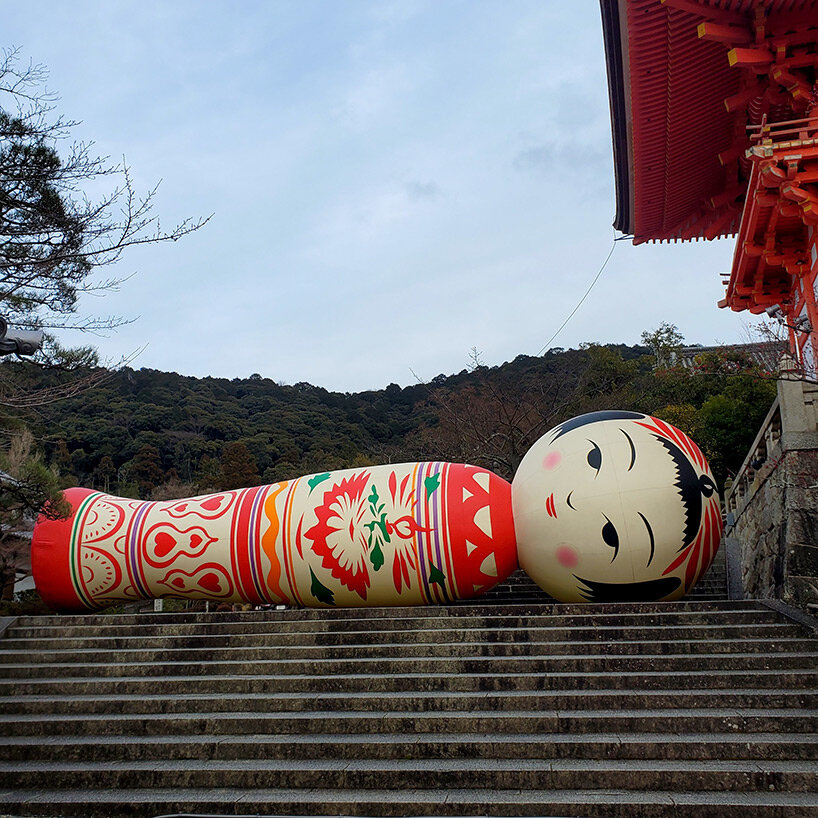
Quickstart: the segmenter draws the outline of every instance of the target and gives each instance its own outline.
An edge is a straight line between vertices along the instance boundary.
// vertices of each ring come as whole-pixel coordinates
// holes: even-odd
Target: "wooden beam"
[[[735,45],[743,45],[753,42],[753,35],[747,28],[708,21],[699,24],[697,28],[698,36],[701,39]]]
[[[800,101],[810,101],[812,98],[812,87],[805,79],[796,75],[791,72],[786,70],[784,66],[776,65],[770,70],[770,75],[776,82],[785,87],[790,94],[796,99]]]
[[[773,63],[775,57],[772,51],[762,48],[733,48],[728,53],[728,61],[730,66],[735,67],[763,68]]]
[[[744,155],[747,149],[750,145],[749,141],[745,140],[736,140],[731,147],[726,150],[719,153],[718,158],[721,165],[724,166],[731,164]]]
[[[692,0],[659,0],[662,4],[671,9],[687,12],[704,20],[711,20],[730,25],[742,26],[752,23],[751,15],[719,8],[711,7]]]
[[[733,96],[725,98],[724,103],[727,111],[730,112],[746,108],[750,101],[762,95],[768,87],[767,83],[756,83],[746,88]]]

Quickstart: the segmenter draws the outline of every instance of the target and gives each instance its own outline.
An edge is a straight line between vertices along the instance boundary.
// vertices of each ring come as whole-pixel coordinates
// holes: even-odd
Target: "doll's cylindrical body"
[[[173,597],[256,604],[329,605],[346,606],[436,604],[478,595],[509,575],[517,566],[509,484],[490,472],[467,465],[427,462],[382,466],[318,474],[281,483],[173,501],[149,502],[120,498],[84,489],[70,489],[65,493],[74,510],[69,520],[38,520],[32,543],[32,564],[36,585],[46,603],[61,611],[104,607],[120,601]]]

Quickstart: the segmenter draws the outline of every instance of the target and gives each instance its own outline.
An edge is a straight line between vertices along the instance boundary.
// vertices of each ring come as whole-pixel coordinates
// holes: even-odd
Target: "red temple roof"
[[[750,144],[746,127],[767,121],[798,119],[813,104],[811,83],[803,80],[805,73],[814,81],[818,58],[818,2],[814,0],[628,0],[601,0],[613,128],[617,201],[616,228],[634,236],[634,243],[655,240],[711,238],[737,233],[752,166],[745,153]]]

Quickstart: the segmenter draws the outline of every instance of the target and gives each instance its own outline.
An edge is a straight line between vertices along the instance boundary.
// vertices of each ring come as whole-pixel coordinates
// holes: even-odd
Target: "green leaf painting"
[[[431,494],[439,488],[440,484],[440,475],[436,474],[428,477],[424,479],[424,485],[426,490],[427,496],[431,496]]]
[[[311,567],[310,566],[311,584],[311,592],[318,601],[330,605],[335,605],[333,592],[321,583],[316,576]]]
[[[438,584],[443,586],[445,582],[445,577],[444,573],[433,564],[431,564],[431,570],[429,576],[429,582]]]
[[[324,473],[318,474],[314,476],[308,480],[308,484],[310,489],[310,493],[321,483],[329,479],[332,475],[328,472]]]
[[[381,547],[380,542],[377,542],[370,552],[369,557],[375,571],[377,571],[384,565],[384,556]]]

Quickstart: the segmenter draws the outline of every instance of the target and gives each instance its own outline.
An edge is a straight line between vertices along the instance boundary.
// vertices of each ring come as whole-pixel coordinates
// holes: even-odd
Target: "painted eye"
[[[614,553],[611,562],[615,560],[618,554],[619,546],[619,541],[618,534],[614,526],[606,516],[606,524],[602,527],[601,536],[606,545],[614,549]]]
[[[590,440],[588,442],[592,444],[593,448],[588,453],[586,458],[589,466],[595,470],[598,473],[601,467],[602,457],[601,451],[597,444]]]

